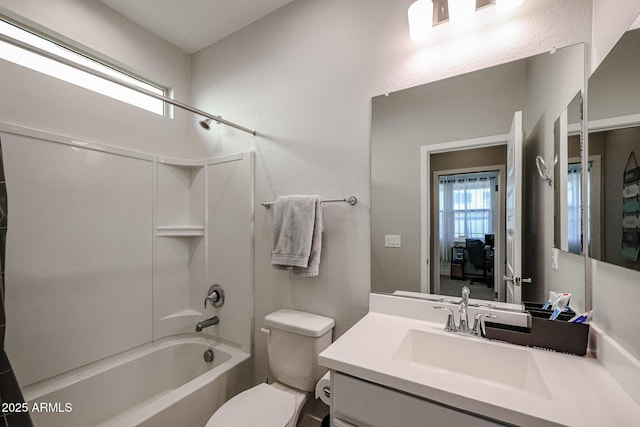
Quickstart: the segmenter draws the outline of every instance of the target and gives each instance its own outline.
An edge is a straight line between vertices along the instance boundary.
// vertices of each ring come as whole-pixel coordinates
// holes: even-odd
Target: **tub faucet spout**
[[[214,316],[210,318],[196,324],[195,330],[196,332],[200,332],[205,328],[215,325],[219,323],[219,319],[218,316]]]

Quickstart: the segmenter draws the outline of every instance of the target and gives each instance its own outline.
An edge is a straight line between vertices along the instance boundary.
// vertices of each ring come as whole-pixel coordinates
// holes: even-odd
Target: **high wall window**
[[[165,115],[165,106],[163,101],[121,85],[42,56],[11,44],[0,41],[0,58],[82,87],[127,103],[160,115]],[[0,18],[0,33],[11,37],[25,43],[97,71],[117,78],[162,96],[166,96],[167,89],[133,76],[125,71],[107,64],[60,43],[52,41],[41,35]]]

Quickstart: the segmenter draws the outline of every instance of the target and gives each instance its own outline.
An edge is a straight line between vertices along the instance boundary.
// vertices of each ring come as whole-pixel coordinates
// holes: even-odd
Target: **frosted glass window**
[[[121,85],[61,63],[5,42],[0,41],[0,58],[82,87],[160,115],[165,114],[164,102],[148,95],[136,91]],[[87,55],[83,54],[5,21],[0,18],[0,32],[13,38],[84,66],[114,77],[162,96],[166,95],[167,89],[131,76],[125,72],[91,58]]]

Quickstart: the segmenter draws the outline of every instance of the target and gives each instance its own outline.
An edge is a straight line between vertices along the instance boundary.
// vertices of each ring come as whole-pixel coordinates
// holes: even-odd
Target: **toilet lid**
[[[281,391],[262,383],[233,397],[217,410],[206,425],[206,427],[223,427],[227,426],[242,427],[253,427],[257,426],[272,427],[283,427],[287,425],[295,413],[295,397],[288,393]]]

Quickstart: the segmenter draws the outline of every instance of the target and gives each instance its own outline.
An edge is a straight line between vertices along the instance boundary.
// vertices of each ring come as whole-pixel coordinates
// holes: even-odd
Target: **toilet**
[[[216,411],[207,423],[205,427],[253,427],[257,426],[272,427],[296,427],[301,410],[309,395],[314,389],[317,382],[327,370],[317,365],[318,354],[332,343],[332,332],[335,322],[330,318],[300,311],[287,309],[281,309],[265,316],[263,330],[267,335],[267,348],[269,365],[276,381],[271,384],[262,383],[235,396]]]

